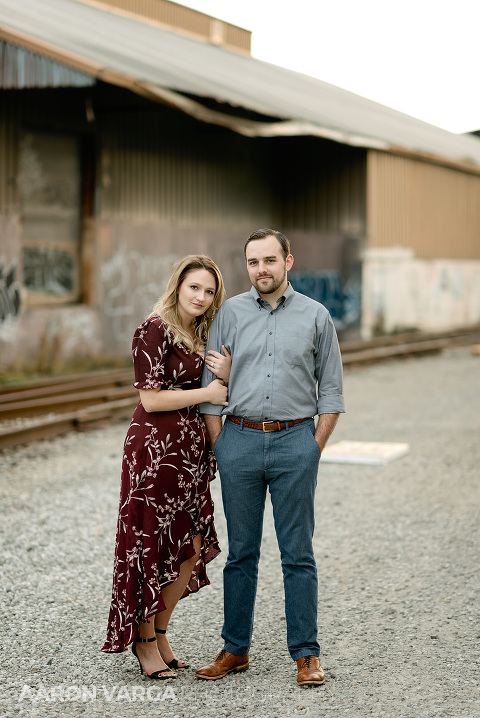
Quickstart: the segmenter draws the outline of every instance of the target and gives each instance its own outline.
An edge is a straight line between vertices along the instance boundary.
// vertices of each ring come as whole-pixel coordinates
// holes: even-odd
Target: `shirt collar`
[[[277,301],[277,308],[283,305],[285,307],[292,299],[295,293],[295,291],[292,286],[290,282],[288,282],[287,288],[280,298]],[[256,288],[252,285],[249,293],[252,298],[260,305],[267,304],[260,296]]]

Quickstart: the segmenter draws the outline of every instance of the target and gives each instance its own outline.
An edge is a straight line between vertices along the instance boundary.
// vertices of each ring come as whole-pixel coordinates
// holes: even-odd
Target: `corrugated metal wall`
[[[17,184],[18,168],[19,117],[18,105],[5,101],[5,92],[0,105],[0,214],[12,214],[18,211],[18,188]]]
[[[234,226],[276,226],[304,232],[330,232],[357,237],[365,236],[366,151],[323,140],[310,138],[281,138],[249,139],[223,129],[198,122],[182,114],[161,106],[149,106],[148,110],[124,104],[127,92],[94,88],[93,94],[100,151],[97,179],[97,216],[103,220],[113,220],[155,223],[160,226],[218,228]],[[16,178],[19,172],[16,164],[19,139],[16,134],[24,119],[34,117],[39,127],[48,127],[48,117],[61,109],[57,106],[67,94],[51,91],[6,92],[0,108],[0,150],[5,161],[0,162],[0,212],[18,211]],[[74,126],[79,126],[78,117],[85,114],[84,95],[79,91],[70,90],[60,112]],[[41,102],[42,92],[48,92],[48,101]],[[82,129],[90,128],[85,118]]]
[[[100,0],[104,4],[149,18],[171,27],[176,30],[184,31],[220,45],[250,53],[251,37],[251,32],[214,18],[206,14],[167,0]]]
[[[370,150],[368,154],[368,247],[384,247],[399,246],[411,248],[419,258],[437,258],[480,259],[480,176],[422,161]]]
[[[13,89],[48,87],[83,87],[95,85],[95,79],[72,68],[6,42],[0,39],[0,88],[6,89],[15,88]]]
[[[231,49],[240,49],[250,54],[251,48],[251,32],[227,23],[222,23],[223,40],[222,44]]]
[[[102,128],[103,145],[99,175],[102,179],[101,219],[110,220],[135,220],[172,226],[231,227],[233,222],[255,226],[275,226],[303,231],[324,231],[364,238],[366,230],[366,151],[312,138],[248,139],[227,131],[200,123],[170,110],[160,108],[152,112],[111,117]]]
[[[256,226],[274,215],[274,197],[270,183],[265,181],[261,168],[267,163],[259,161],[263,150],[256,142],[230,132],[196,122],[185,116],[160,108],[156,111],[112,117],[103,120],[101,161],[98,175],[101,180],[100,216],[102,220],[129,220],[156,223],[163,226],[184,227],[193,226],[215,228],[227,226],[238,223]]]
[[[327,141],[304,137],[282,140],[277,154],[277,194],[281,199],[283,217],[282,222],[284,227],[291,227],[302,230],[317,230],[340,233],[356,237],[364,237],[366,230],[366,151]]]

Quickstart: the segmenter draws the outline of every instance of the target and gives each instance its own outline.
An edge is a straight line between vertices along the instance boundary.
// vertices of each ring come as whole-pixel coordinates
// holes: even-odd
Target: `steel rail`
[[[133,386],[133,369],[105,370],[42,380],[18,385],[8,385],[0,387],[0,432],[0,450],[41,439],[49,438],[75,430],[83,430],[96,426],[101,426],[113,420],[130,418],[138,401],[138,392]],[[366,342],[341,342],[342,360],[345,367],[399,358],[405,358],[440,352],[447,347],[480,343],[480,325],[453,331],[423,334],[416,332],[376,338]]]
[[[20,417],[27,417],[54,412],[69,411],[94,405],[99,403],[110,402],[118,399],[136,396],[138,402],[138,395],[131,385],[120,387],[103,387],[87,391],[78,391],[74,393],[57,394],[49,396],[30,399],[24,399],[3,403],[0,396],[0,421]]]
[[[76,385],[81,389],[86,386],[102,386],[128,384],[133,382],[133,369],[123,368],[125,369],[112,369],[98,370],[62,376],[47,377],[22,383],[0,384],[0,399],[2,403],[6,401],[9,394],[18,395],[12,400],[18,400],[20,393],[26,398],[29,396],[45,396],[70,390],[67,385]]]
[[[42,439],[47,439],[76,430],[83,430],[104,425],[114,419],[125,419],[131,417],[134,408],[138,402],[138,397],[128,398],[88,407],[88,408],[62,414],[42,416],[30,423],[11,426],[0,430],[0,450]]]

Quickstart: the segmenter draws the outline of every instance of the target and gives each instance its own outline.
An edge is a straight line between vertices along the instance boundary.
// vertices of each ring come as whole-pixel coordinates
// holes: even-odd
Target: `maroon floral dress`
[[[112,597],[106,641],[102,650],[108,652],[121,652],[137,638],[139,622],[165,609],[161,591],[177,579],[182,562],[194,555],[193,539],[197,533],[202,534],[202,551],[182,598],[209,584],[205,565],[220,552],[213,520],[214,507],[208,482],[214,478],[215,465],[203,420],[196,405],[175,411],[146,413],[140,401],[135,410],[124,444],[119,513],[116,539]],[[190,352],[181,344],[174,344],[163,320],[153,317],[144,322],[135,332],[132,348],[135,372],[135,388],[146,389],[178,390],[199,388],[203,362],[202,356]]]

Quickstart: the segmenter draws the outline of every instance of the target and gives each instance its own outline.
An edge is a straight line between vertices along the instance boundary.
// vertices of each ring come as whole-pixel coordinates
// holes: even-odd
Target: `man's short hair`
[[[263,239],[269,236],[273,236],[276,237],[281,247],[283,257],[285,260],[290,253],[290,243],[287,237],[282,233],[278,231],[268,228],[260,229],[253,232],[248,238],[245,244],[244,249],[244,253],[246,257],[246,250],[247,246],[251,241]]]

